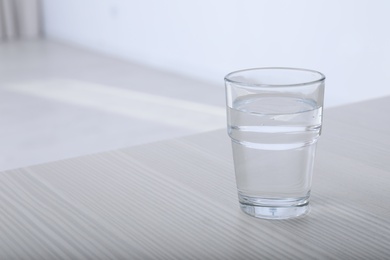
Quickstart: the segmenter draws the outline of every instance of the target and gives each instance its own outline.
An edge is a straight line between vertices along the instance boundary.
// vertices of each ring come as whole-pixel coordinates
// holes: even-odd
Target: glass
[[[314,160],[317,141],[321,133],[323,100],[324,96],[325,76],[320,72],[304,69],[275,67],[277,68],[258,68],[242,70],[230,73],[225,78],[227,106],[227,121],[228,133],[231,138],[238,196],[241,209],[246,213],[254,217],[272,219],[284,219],[306,215],[309,210],[309,201]]]

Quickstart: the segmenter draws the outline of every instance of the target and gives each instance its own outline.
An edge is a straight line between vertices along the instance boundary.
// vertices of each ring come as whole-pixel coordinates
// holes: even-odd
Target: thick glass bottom
[[[287,219],[291,218],[302,217],[308,214],[310,210],[309,203],[309,195],[304,197],[294,198],[289,198],[281,199],[283,198],[273,199],[267,198],[249,197],[239,194],[240,208],[241,206],[242,211],[249,215],[257,218],[270,219]]]
[[[247,214],[254,217],[258,218],[269,219],[287,219],[291,218],[302,217],[309,213],[309,205],[302,206],[286,207],[271,207],[257,206],[240,204],[241,209]]]

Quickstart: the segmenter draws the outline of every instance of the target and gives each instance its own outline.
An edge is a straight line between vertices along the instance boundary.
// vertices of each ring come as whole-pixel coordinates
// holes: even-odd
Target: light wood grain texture
[[[311,201],[312,209],[308,216],[296,220],[273,221],[252,218],[241,212],[238,205],[231,154],[230,142],[224,129],[198,135],[40,165],[0,173],[0,259],[289,259],[390,259],[390,124],[390,97],[384,98],[326,110],[323,134],[318,146]]]

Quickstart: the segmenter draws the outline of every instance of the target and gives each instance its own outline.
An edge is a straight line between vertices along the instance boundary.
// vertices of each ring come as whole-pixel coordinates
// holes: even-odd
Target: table
[[[231,152],[230,141],[224,129],[181,138],[18,169],[0,173],[0,259],[269,259],[314,259],[344,258],[379,259],[390,258],[390,96],[378,99],[325,110],[323,133],[318,145],[311,201],[312,209],[309,215],[301,219],[274,221],[257,219],[240,212],[236,192]]]

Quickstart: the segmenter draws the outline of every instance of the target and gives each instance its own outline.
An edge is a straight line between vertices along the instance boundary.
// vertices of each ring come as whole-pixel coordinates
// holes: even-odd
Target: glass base
[[[302,217],[308,214],[310,210],[309,205],[302,206],[286,207],[273,207],[257,206],[240,204],[242,211],[249,215],[257,218],[270,219],[287,219],[291,218]]]
[[[270,219],[287,219],[291,218],[302,217],[308,214],[310,210],[309,203],[309,195],[304,197],[295,198],[273,199],[266,198],[250,197],[239,194],[240,207],[242,211],[249,215],[257,218]]]

